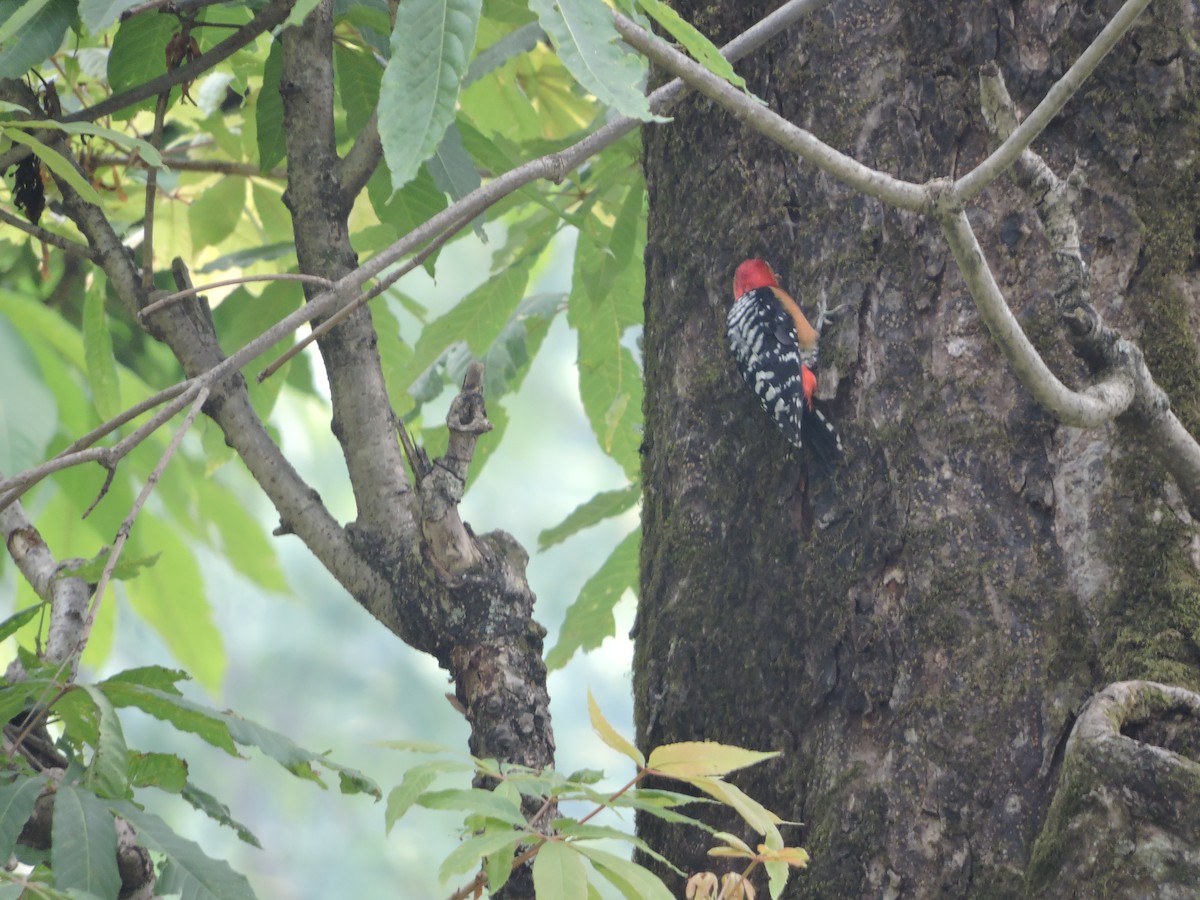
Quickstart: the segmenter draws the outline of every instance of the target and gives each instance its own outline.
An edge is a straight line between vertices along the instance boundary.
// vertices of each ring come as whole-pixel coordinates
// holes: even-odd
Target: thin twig
[[[142,252],[142,271],[143,289],[148,293],[154,288],[154,257],[153,248],[155,199],[157,183],[157,167],[148,167],[146,179]],[[149,143],[157,150],[161,150],[164,121],[170,94],[169,89],[160,94],[156,104],[153,128]]]
[[[84,257],[94,262],[98,260],[99,256],[89,245],[63,237],[26,221],[0,207],[0,221],[30,235],[46,244],[54,246],[66,252]]]
[[[202,387],[197,394],[187,414],[151,473],[128,514],[119,528],[91,601],[83,629],[76,648],[76,655],[82,653],[91,632],[102,597],[136,519],[162,475],[167,465],[174,456],[208,396],[210,388]]]
[[[284,180],[287,176],[286,168],[279,167],[263,172],[257,165],[223,160],[195,160],[176,157],[164,152],[163,157],[166,166],[175,171],[185,171],[221,174],[248,177],[259,177]],[[114,155],[95,156],[89,160],[94,167],[142,167],[151,168],[142,157],[136,154],[129,154],[128,156]]]
[[[316,340],[328,333],[356,310],[379,295],[406,274],[422,264],[426,259],[447,242],[469,221],[464,219],[456,228],[448,229],[439,235],[401,266],[381,278],[378,283],[312,329],[310,333],[298,341],[259,373],[256,382],[261,383]]]
[[[1062,77],[1054,84],[1031,114],[983,161],[953,185],[953,195],[958,202],[962,203],[975,197],[1004,172],[1058,114],[1102,60],[1121,38],[1151,0],[1128,0]]]
[[[137,315],[141,319],[161,308],[179,300],[213,289],[249,283],[283,281],[292,281],[316,284],[327,289],[333,287],[333,282],[324,277],[300,273],[279,273],[281,274],[245,276],[210,283],[175,292],[158,299],[140,310]]]

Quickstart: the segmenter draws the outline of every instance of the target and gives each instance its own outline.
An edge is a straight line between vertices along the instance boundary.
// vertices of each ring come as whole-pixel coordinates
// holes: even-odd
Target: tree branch
[[[1128,0],[1062,77],[1054,84],[1031,114],[982,162],[953,185],[953,195],[957,202],[964,203],[978,195],[1008,168],[1058,114],[1102,60],[1121,38],[1151,0]]]
[[[70,253],[96,261],[96,254],[86,245],[61,236],[32,224],[0,207],[0,221],[30,235],[46,244],[56,247]]]

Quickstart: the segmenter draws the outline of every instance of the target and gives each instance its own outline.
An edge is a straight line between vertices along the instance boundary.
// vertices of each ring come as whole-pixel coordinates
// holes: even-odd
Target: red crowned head
[[[775,274],[770,265],[761,259],[750,259],[740,263],[735,272],[733,287],[734,299],[739,298],[747,292],[761,287],[778,287],[778,282]]]

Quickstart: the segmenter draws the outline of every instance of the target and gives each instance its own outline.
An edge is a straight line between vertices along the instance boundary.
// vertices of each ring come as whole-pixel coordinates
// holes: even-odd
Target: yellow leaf
[[[719,776],[780,756],[780,752],[759,752],[709,741],[697,742],[684,742],[660,746],[651,752],[648,767],[665,776],[684,779],[699,776]]]
[[[639,768],[645,767],[645,759],[641,752],[620,734],[616,730],[603,716],[592,694],[589,689],[588,696],[588,706],[589,716],[592,726],[605,744],[634,761]]]

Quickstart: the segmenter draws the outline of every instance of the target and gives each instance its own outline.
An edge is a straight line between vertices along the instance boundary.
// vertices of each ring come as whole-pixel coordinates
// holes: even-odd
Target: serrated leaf
[[[282,73],[282,48],[279,41],[273,41],[263,68],[263,83],[257,99],[255,112],[256,132],[260,171],[266,173],[283,160],[286,154],[286,146],[283,122],[283,104],[280,88]]]
[[[550,37],[560,58],[578,82],[605,104],[612,107],[622,114],[645,121],[666,121],[651,113],[642,86],[646,80],[646,63],[644,58],[626,49],[620,41],[609,8],[600,0],[530,0],[530,8],[537,13],[540,24]]]
[[[82,330],[88,379],[93,400],[101,420],[111,420],[122,411],[117,370],[110,329],[105,310],[105,291],[106,279],[99,276],[84,295]]]
[[[441,809],[460,810],[469,813],[499,820],[520,828],[526,827],[526,821],[518,805],[511,800],[490,791],[477,788],[451,789],[424,793],[417,800],[418,805],[431,809]]]
[[[673,900],[672,895],[660,879],[647,869],[619,856],[580,843],[577,847],[579,853],[588,858],[592,865],[629,900]]]
[[[641,752],[612,726],[603,715],[589,688],[588,695],[588,707],[589,719],[593,728],[605,744],[633,761],[640,768],[645,767],[645,759]]]
[[[137,4],[140,0],[79,0],[79,16],[85,26],[93,35],[97,35],[116,21],[124,11]]]
[[[142,811],[131,802],[110,804],[111,809],[135,827],[140,844],[167,857],[156,887],[156,892],[162,895],[178,893],[186,900],[254,900],[255,894],[246,878],[233,870],[226,862],[208,857],[198,845],[177,835],[157,816]]]
[[[0,786],[0,856],[7,860],[11,856],[17,840],[32,813],[36,802],[47,781],[46,777],[17,775],[10,783]]]
[[[234,756],[239,755],[227,725],[216,712],[200,706],[184,698],[174,688],[169,692],[145,685],[122,681],[115,677],[97,685],[114,705],[120,707],[133,706],[160,720],[168,722],[180,730],[195,734],[210,744],[221,749]]]
[[[556,833],[579,840],[604,840],[624,842],[631,844],[643,853],[655,859],[681,876],[686,877],[686,873],[677,867],[638,836],[614,827],[584,823],[571,819],[560,819],[555,821],[554,826]]]
[[[186,761],[172,754],[152,752],[148,753],[131,753],[129,759],[129,781],[135,787],[154,787],[172,793],[181,793],[185,787],[188,771]]]
[[[781,751],[768,752],[754,751],[710,741],[668,743],[656,748],[651,752],[647,766],[665,776],[677,778],[689,778],[699,776],[720,776],[781,756]]]
[[[613,610],[627,589],[636,591],[639,577],[639,554],[641,531],[639,527],[625,537],[596,572],[583,586],[578,597],[567,610],[556,644],[546,655],[546,665],[552,670],[560,668],[566,664],[577,650],[595,649],[616,632]]]
[[[181,681],[190,680],[190,676],[182,670],[170,669],[160,666],[145,666],[124,670],[99,683],[100,688],[106,690],[115,685],[136,685],[178,696],[183,696],[175,684]],[[115,705],[129,705],[114,700]],[[110,700],[114,698],[110,692]]]
[[[65,566],[63,570],[66,574],[83,579],[89,583],[97,583],[107,562],[111,547],[105,547],[92,559]],[[162,554],[156,554],[144,557],[130,557],[123,554],[114,567],[110,578],[118,580],[128,580],[134,578],[142,570],[152,567]]]
[[[113,704],[97,685],[79,684],[79,688],[86,693],[95,706],[98,725],[98,735],[93,756],[86,770],[83,783],[100,795],[112,799],[125,799],[130,795],[128,751],[121,724]]]
[[[689,54],[711,72],[742,89],[746,88],[745,80],[734,71],[731,64],[710,40],[682,17],[673,9],[661,0],[637,0],[637,2],[660,26],[685,47]]]
[[[466,73],[481,10],[481,0],[406,0],[398,9],[390,43],[391,53],[382,78],[379,104],[390,113],[379,122],[379,132],[394,191],[400,189],[415,176],[421,164],[433,154],[453,120],[461,81]]]
[[[446,857],[439,868],[438,873],[439,880],[444,881],[456,875],[460,875],[477,867],[484,858],[499,853],[507,848],[514,847],[520,836],[515,833],[510,828],[502,830],[486,830],[480,834],[471,836],[457,845]]]
[[[96,205],[104,203],[96,191],[75,166],[60,153],[29,133],[16,128],[7,127],[2,130],[4,135],[14,142],[30,148],[57,180],[69,185],[84,199]]]
[[[235,831],[240,840],[255,847],[262,849],[262,845],[254,834],[243,824],[232,818],[228,807],[213,796],[188,781],[181,792],[181,797],[193,807],[206,815],[214,821]]]
[[[641,498],[642,490],[639,482],[620,489],[598,493],[589,500],[575,508],[562,522],[542,531],[538,536],[539,550],[545,550],[584,529],[610,518],[620,515],[633,507]]]
[[[547,841],[541,847],[533,862],[533,879],[536,893],[539,898],[562,898],[566,900],[588,900],[587,868],[579,852],[574,846],[558,841]]]
[[[413,179],[399,191],[393,193],[388,174],[383,167],[377,167],[367,184],[368,197],[376,214],[380,221],[393,227],[396,238],[407,234],[447,206],[446,196],[437,187],[427,167],[421,167]],[[439,254],[435,252],[426,259],[423,266],[432,277],[436,260]]]
[[[121,879],[117,866],[117,834],[114,820],[105,803],[90,791],[62,783],[55,794],[51,839],[51,864],[56,888],[64,891],[79,890],[100,898],[116,898],[121,888]]]
[[[71,0],[28,0],[20,5],[9,1],[0,12],[0,68],[0,78],[15,78],[47,59],[58,50],[68,29],[74,23],[75,3]]]

